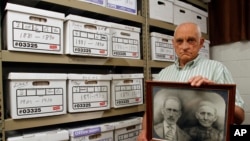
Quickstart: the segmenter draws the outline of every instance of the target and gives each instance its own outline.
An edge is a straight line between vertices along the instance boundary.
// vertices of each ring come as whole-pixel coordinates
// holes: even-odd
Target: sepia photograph
[[[229,127],[233,120],[233,112],[231,106],[234,106],[235,85],[225,85],[217,84],[209,85],[198,87],[192,87],[186,83],[180,83],[148,81],[147,84],[147,102],[149,103],[147,106],[147,117],[148,123],[153,123],[148,125],[148,136],[149,140],[156,140],[179,141],[226,141],[228,137]]]

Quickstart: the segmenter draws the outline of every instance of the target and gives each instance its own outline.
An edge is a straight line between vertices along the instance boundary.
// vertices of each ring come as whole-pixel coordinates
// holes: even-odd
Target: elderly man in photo
[[[176,124],[182,113],[182,105],[180,100],[178,97],[170,96],[165,99],[161,110],[161,114],[162,114],[164,119],[163,122],[161,122],[155,125],[154,127],[154,131],[156,135],[154,137],[158,136],[160,138],[169,141],[188,141],[190,140],[190,136],[181,129],[180,129],[178,125]]]
[[[217,119],[218,118],[217,114],[217,110],[214,104],[209,101],[201,101],[199,105],[197,110],[195,114],[195,116],[199,123],[199,124],[200,125],[185,129],[184,130],[191,136],[192,140],[193,141],[222,141],[223,139],[223,132],[218,130],[213,127],[213,125]]]

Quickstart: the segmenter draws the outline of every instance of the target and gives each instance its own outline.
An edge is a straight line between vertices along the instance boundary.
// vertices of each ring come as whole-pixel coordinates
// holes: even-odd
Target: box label
[[[118,106],[134,104],[138,104],[138,103],[142,102],[142,88],[140,84],[134,84],[132,85],[116,85],[115,88],[115,105]]]
[[[17,112],[17,115],[20,116],[29,115],[44,114],[49,113],[62,112],[63,110],[63,88],[31,88],[29,89],[16,89]]]
[[[134,39],[123,38],[119,37],[113,37],[112,40],[112,55],[114,56],[123,57],[138,58],[139,56],[139,41]]]
[[[74,110],[81,109],[96,108],[107,107],[108,105],[108,86],[104,86],[106,85],[102,86],[73,86],[72,89],[72,97],[73,101],[72,102],[72,106]]]
[[[13,42],[13,48],[25,49],[34,50],[56,51],[60,51],[61,49],[61,31],[60,27],[51,26],[47,25],[37,24],[19,21],[14,21],[12,22],[13,26],[13,30],[12,28],[13,34],[13,39],[12,44]]]
[[[73,30],[73,52],[78,54],[91,55],[96,55],[107,56],[108,54],[108,36],[104,34],[87,32],[85,31]]]
[[[101,133],[101,127],[94,127],[96,128],[92,128],[76,131],[74,131],[73,134],[74,137],[78,137],[90,135],[94,134]]]
[[[118,135],[118,141],[129,141],[127,140],[132,141],[136,141],[137,139],[138,134],[139,136],[140,130],[135,130],[137,131],[127,132],[123,134]]]
[[[157,59],[161,59],[170,61],[174,61],[175,59],[175,53],[173,47],[173,45],[168,43],[159,42],[155,42],[155,58]]]
[[[137,5],[136,0],[108,0],[107,3],[107,7],[119,10],[124,11],[131,13],[137,13],[137,9],[136,11],[137,7],[136,7]]]

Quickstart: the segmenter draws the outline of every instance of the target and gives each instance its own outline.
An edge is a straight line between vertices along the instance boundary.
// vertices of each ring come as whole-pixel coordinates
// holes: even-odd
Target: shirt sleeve
[[[227,66],[222,66],[221,72],[217,73],[220,75],[217,75],[218,79],[217,78],[218,82],[216,83],[232,84],[236,84],[234,81],[230,72],[226,67]],[[244,102],[240,94],[238,89],[237,88],[237,84],[236,86],[236,92],[235,101],[235,105],[236,105],[244,109]],[[218,70],[220,70],[219,68]]]

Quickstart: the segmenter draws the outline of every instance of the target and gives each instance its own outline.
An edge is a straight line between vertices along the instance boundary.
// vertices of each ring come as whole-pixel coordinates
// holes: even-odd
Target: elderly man
[[[180,100],[178,97],[170,96],[165,99],[161,110],[161,114],[162,114],[164,119],[163,122],[161,122],[154,126],[154,130],[155,134],[154,137],[163,139],[169,141],[188,141],[190,140],[190,136],[181,129],[179,128],[177,124],[176,124],[182,113],[182,105]]]
[[[223,84],[230,84],[234,83],[231,74],[227,68],[221,63],[217,61],[213,60],[206,59],[199,55],[199,51],[203,46],[204,40],[201,36],[200,28],[197,24],[188,22],[187,23],[183,23],[177,26],[175,30],[174,37],[172,41],[177,57],[178,57],[175,63],[163,69],[155,80],[162,81],[188,82],[191,86],[198,87],[205,84],[219,83]],[[234,114],[234,124],[241,124],[244,120],[244,115],[245,113],[243,108],[244,102],[237,90],[236,95]],[[146,114],[144,114],[143,129],[138,138],[139,141],[147,141],[146,136],[147,133],[146,128]]]

